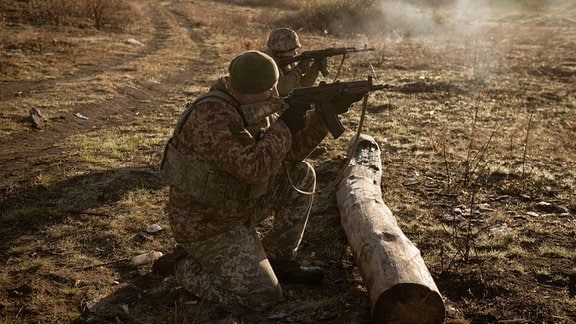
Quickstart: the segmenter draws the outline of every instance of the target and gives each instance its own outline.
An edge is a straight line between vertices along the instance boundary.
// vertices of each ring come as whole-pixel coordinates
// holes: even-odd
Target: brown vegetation
[[[305,50],[337,46],[376,46],[374,53],[346,57],[339,78],[343,80],[363,79],[370,75],[390,88],[371,95],[363,132],[376,138],[382,149],[382,194],[404,233],[418,247],[446,303],[450,322],[491,323],[574,323],[576,303],[575,227],[576,201],[576,59],[576,5],[567,0],[415,1],[318,1],[278,1],[272,6],[263,0],[209,1],[5,0],[0,3],[0,249],[3,263],[0,273],[0,322],[134,322],[306,322],[365,323],[370,321],[370,303],[365,284],[342,231],[333,188],[317,197],[301,250],[300,260],[325,267],[325,283],[315,288],[285,285],[285,302],[263,314],[217,306],[188,296],[172,278],[161,279],[150,274],[148,266],[133,269],[124,259],[152,250],[169,252],[174,244],[164,209],[167,187],[158,181],[156,172],[164,145],[184,104],[204,91],[224,72],[227,62],[242,50],[263,48],[269,29],[279,25],[299,29]],[[360,108],[355,106],[342,120],[348,130],[339,140],[326,139],[324,153],[310,160],[316,166],[321,190],[335,177],[343,166],[346,147],[358,124]],[[41,130],[30,116],[32,106],[43,116]],[[155,222],[165,229],[155,234],[142,233]],[[329,60],[332,80],[341,62],[336,58]]]

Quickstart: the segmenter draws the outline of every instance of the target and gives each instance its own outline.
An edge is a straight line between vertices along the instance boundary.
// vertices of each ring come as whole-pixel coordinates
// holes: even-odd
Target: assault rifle
[[[294,107],[310,107],[313,103],[322,115],[332,135],[336,140],[345,130],[336,112],[331,107],[333,99],[339,94],[354,94],[364,96],[372,91],[384,89],[385,85],[381,84],[373,85],[371,76],[366,79],[368,80],[348,81],[343,82],[339,81],[329,84],[322,81],[318,86],[303,87],[299,88],[294,88],[284,100]]]
[[[354,94],[364,96],[373,91],[384,89],[387,85],[372,83],[372,78],[368,76],[367,80],[349,81],[338,81],[329,84],[322,81],[318,86],[314,86],[295,88],[284,98],[278,98],[259,103],[243,105],[239,108],[243,113],[245,119],[248,124],[255,122],[273,113],[282,111],[290,107],[309,110],[315,107],[323,117],[333,137],[337,138],[343,133],[345,129],[340,120],[337,113],[332,109],[333,105],[333,100],[340,94]]]
[[[328,48],[321,50],[317,50],[305,51],[300,54],[293,57],[280,57],[275,59],[277,64],[280,66],[284,66],[296,62],[308,59],[320,59],[326,57],[341,55],[345,55],[348,53],[353,53],[371,51],[375,51],[374,47],[366,47],[359,49],[352,47],[336,47]],[[323,76],[326,77],[329,73],[326,66],[322,65],[320,68]]]

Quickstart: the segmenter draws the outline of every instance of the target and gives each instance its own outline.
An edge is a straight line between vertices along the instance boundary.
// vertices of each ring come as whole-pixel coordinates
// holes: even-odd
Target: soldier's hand
[[[306,60],[302,60],[297,63],[296,67],[299,68],[302,74],[306,74],[310,69],[312,62],[312,60],[310,59],[304,59]]]
[[[323,58],[318,58],[314,59],[314,61],[312,65],[317,71],[321,71],[321,72],[324,77],[328,76],[329,73],[328,68],[327,57],[321,57]]]
[[[327,68],[327,57],[322,57],[320,58],[315,58],[313,64],[317,65],[322,68]]]
[[[285,122],[290,129],[292,134],[293,134],[305,128],[306,124],[306,114],[307,108],[303,107],[292,106],[286,110],[280,115],[279,119]]]
[[[351,93],[343,92],[345,93],[340,93],[333,97],[331,101],[334,111],[338,114],[346,113],[351,105],[355,102],[359,101],[364,97],[365,93],[359,92],[361,93]]]

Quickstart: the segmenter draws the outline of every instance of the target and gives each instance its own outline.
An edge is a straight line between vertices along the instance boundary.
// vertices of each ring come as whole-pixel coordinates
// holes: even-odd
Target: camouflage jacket
[[[287,96],[293,88],[310,86],[314,85],[319,75],[320,69],[318,64],[311,64],[310,69],[304,74],[299,67],[298,68],[296,63],[285,66],[278,66],[280,74],[277,87],[279,93],[281,97]],[[263,51],[269,55],[273,57],[273,53],[267,49]]]
[[[278,90],[279,94],[283,97],[288,95],[293,88],[310,86],[314,85],[319,74],[319,68],[317,64],[312,64],[307,72],[303,73],[294,63],[289,66],[281,67],[280,70],[280,74],[278,82]]]
[[[257,126],[253,125],[245,125],[239,109],[226,100],[211,100],[195,104],[178,134],[173,134],[177,150],[184,155],[207,163],[219,171],[232,177],[240,182],[251,184],[258,184],[268,181],[279,173],[284,161],[302,160],[313,151],[329,132],[320,115],[312,111],[307,117],[307,127],[293,136],[284,122],[278,122],[278,114],[273,114],[259,122]],[[248,222],[252,214],[263,204],[258,198],[242,200],[227,197],[218,201],[210,197],[198,197],[171,185],[167,209],[175,239],[181,243],[199,242]],[[221,78],[211,89],[226,92],[226,78]],[[205,184],[199,183],[193,185],[202,186]]]

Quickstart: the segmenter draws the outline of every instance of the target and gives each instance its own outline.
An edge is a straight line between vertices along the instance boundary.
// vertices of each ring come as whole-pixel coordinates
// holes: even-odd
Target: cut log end
[[[411,283],[402,283],[394,286],[381,294],[373,308],[372,317],[374,323],[420,323],[424,324],[443,323],[445,319],[445,308],[443,300],[438,292],[434,291],[423,285]]]

